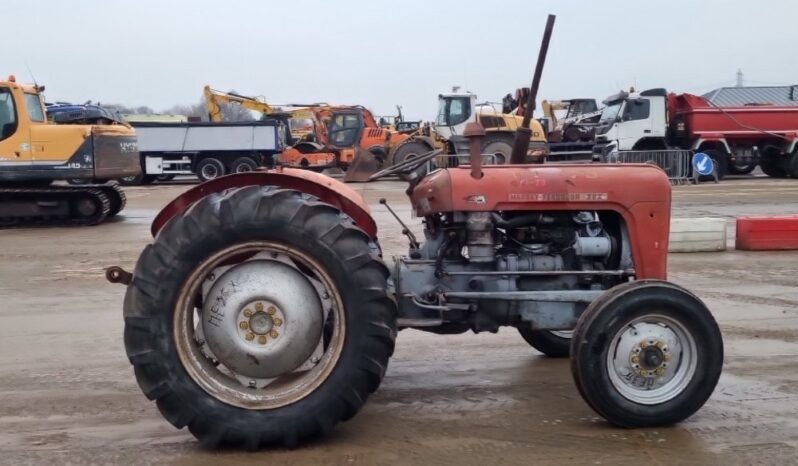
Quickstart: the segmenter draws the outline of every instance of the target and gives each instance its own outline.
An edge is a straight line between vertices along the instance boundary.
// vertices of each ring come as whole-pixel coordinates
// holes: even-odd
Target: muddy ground
[[[149,235],[149,224],[159,208],[190,185],[178,184],[128,189],[129,207],[119,220],[98,227],[0,231],[0,464],[304,464],[602,464],[606,465],[715,464],[798,464],[798,252],[764,253],[736,252],[670,255],[671,278],[697,292],[707,302],[722,326],[726,348],[725,372],[712,398],[694,417],[677,426],[657,429],[623,430],[609,426],[582,401],[572,383],[568,361],[548,359],[531,349],[512,328],[493,334],[441,336],[404,330],[382,386],[353,420],[339,425],[332,436],[292,451],[275,450],[252,453],[204,451],[187,431],[173,429],[139,390],[123,351],[121,307],[124,288],[104,282],[103,268],[116,263],[131,270]],[[798,213],[798,181],[747,178],[674,189],[675,216]],[[399,230],[376,200],[386,196],[406,219],[410,217],[399,181],[357,186],[374,208],[382,231],[383,247],[388,254],[402,254],[404,246]]]

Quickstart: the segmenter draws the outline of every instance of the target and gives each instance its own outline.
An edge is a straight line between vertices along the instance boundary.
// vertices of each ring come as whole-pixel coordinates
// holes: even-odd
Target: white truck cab
[[[596,129],[596,144],[593,151],[593,159],[604,159],[613,152],[632,150],[654,150],[666,148],[665,140],[667,125],[667,110],[666,106],[667,96],[665,89],[653,89],[637,93],[622,92],[609,97],[603,102],[605,106]]]

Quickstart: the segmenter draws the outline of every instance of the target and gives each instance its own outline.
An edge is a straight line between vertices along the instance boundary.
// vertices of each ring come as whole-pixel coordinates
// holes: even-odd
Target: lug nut
[[[274,306],[270,306],[267,310],[267,313],[271,315],[274,315],[276,312],[276,308]]]
[[[664,367],[661,367],[656,369],[655,374],[658,376],[662,376],[665,374],[665,370]]]
[[[245,330],[247,330],[249,327],[248,323],[245,321],[243,321],[239,323],[239,325],[240,329]]]
[[[261,344],[266,344],[267,342],[267,338],[265,335],[261,335],[258,339],[258,342]]]
[[[640,375],[644,377],[647,377],[649,374],[650,373],[646,370],[644,369],[640,371]]]
[[[279,335],[278,331],[272,330],[269,335],[270,337],[274,339],[278,337]],[[265,339],[265,335],[263,338]]]
[[[282,325],[283,321],[279,318],[274,318],[273,320],[273,324],[278,327]]]
[[[251,341],[255,338],[255,335],[252,333],[250,332],[245,335],[246,340]]]
[[[657,340],[656,346],[661,349],[664,349],[665,347],[665,342],[661,340],[659,340],[658,342]]]
[[[252,316],[253,314],[252,310],[248,308],[247,307],[244,311],[244,316],[248,318]]]
[[[637,356],[633,356],[631,359],[632,362],[636,364],[639,363],[639,357]]]
[[[262,303],[261,302],[257,302],[255,305],[255,309],[258,313],[259,312],[263,311],[263,307],[264,307]]]

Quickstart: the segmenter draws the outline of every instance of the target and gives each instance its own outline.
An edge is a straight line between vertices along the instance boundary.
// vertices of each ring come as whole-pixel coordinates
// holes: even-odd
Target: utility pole
[[[738,68],[738,70],[736,74],[736,87],[743,87],[743,74],[742,70]]]

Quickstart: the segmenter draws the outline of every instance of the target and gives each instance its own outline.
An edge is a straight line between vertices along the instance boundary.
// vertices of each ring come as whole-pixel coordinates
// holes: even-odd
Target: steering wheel
[[[386,168],[375,173],[368,178],[368,181],[373,181],[388,176],[402,174],[409,174],[429,161],[440,155],[443,151],[442,149],[437,149],[403,162]]]

